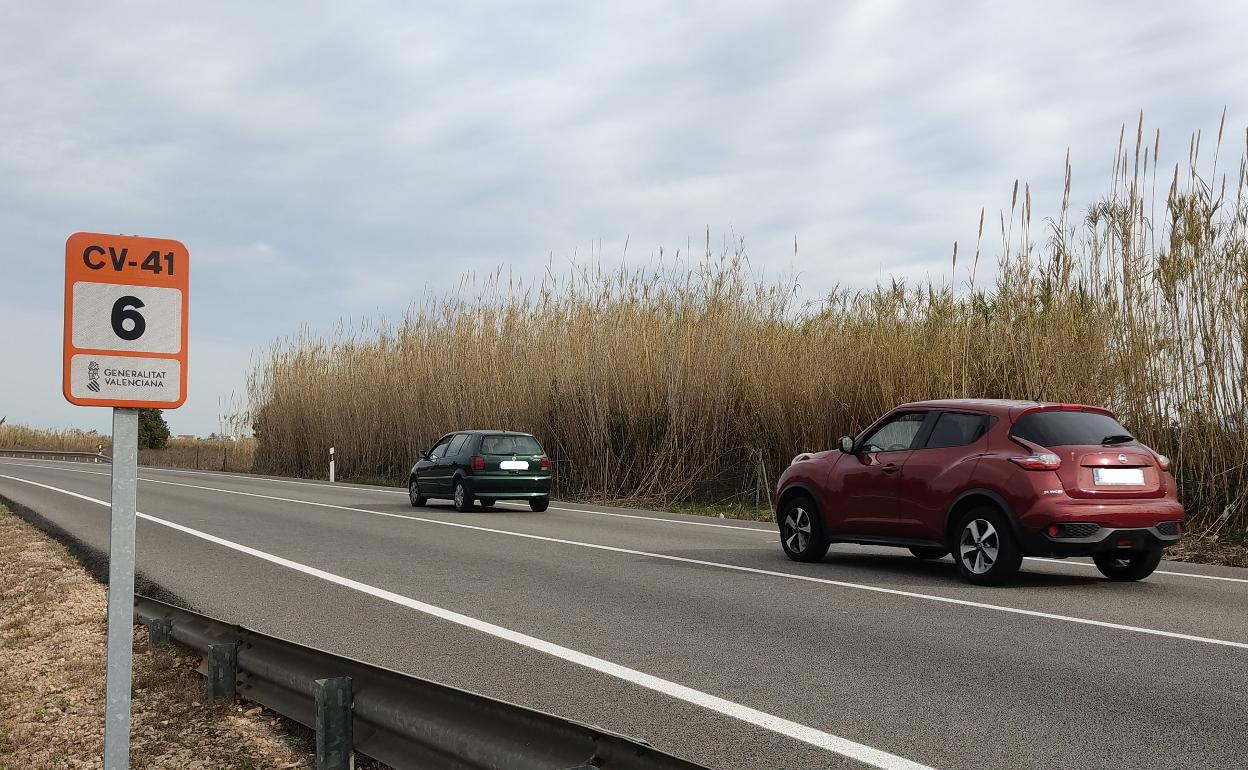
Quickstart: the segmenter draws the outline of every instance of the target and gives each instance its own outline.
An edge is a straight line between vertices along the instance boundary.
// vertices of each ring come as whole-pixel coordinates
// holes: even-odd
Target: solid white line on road
[[[309,486],[332,490],[357,490],[363,492],[400,495],[407,496],[406,491],[381,487],[358,485],[332,484],[325,482],[275,478],[234,473],[141,466],[140,470],[167,473],[223,477],[246,481],[254,481]],[[638,519],[667,524],[717,528],[764,535],[773,534],[772,528],[761,528],[664,518],[663,517],[600,511],[551,505],[550,510],[614,517]],[[28,467],[42,467],[50,469],[89,472],[60,465],[46,465],[15,463],[0,463]],[[527,503],[512,503],[505,500],[498,503],[511,506],[516,505],[527,507]]]
[[[1014,607],[851,582],[744,566],[552,537],[416,516],[303,500],[152,479],[141,479],[147,482],[242,496],[380,516],[590,549],[718,568],[726,570],[854,589],[961,606],[977,608],[1130,632],[1242,649],[1248,649],[1248,643],[1214,638]],[[27,481],[21,478],[0,475],[4,478]],[[74,470],[80,473],[99,474],[95,472]]]
[[[140,512],[138,517],[226,548],[447,621],[472,629],[590,669],[624,681],[797,740],[883,770],[934,770],[929,767],[890,753],[798,723],[600,658],[450,610],[446,609],[222,538],[170,521]],[[5,478],[43,488],[107,507],[109,502],[64,489],[16,477],[0,475]]]
[[[1248,579],[1213,575],[1161,570],[1156,570],[1153,574],[1160,574],[1183,577],[1205,579],[1241,583],[1248,583]],[[1024,557],[1030,560],[1056,564],[1064,566],[1075,566],[1089,568],[1095,568],[1096,564],[1043,557]]]
[[[565,511],[603,516],[645,520],[663,523],[734,530],[765,535],[773,534],[772,528],[760,528],[702,522],[668,519],[660,517],[589,510],[585,509],[550,506],[551,510]],[[506,501],[499,501],[508,505],[528,507],[526,503],[510,503]]]

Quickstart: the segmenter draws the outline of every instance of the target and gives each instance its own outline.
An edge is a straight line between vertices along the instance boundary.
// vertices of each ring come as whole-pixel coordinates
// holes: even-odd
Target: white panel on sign
[[[109,399],[162,402],[175,402],[180,399],[181,373],[179,360],[170,359],[83,354],[77,354],[72,357],[70,391],[73,396],[84,399]]]
[[[80,349],[115,350],[175,354],[181,351],[182,293],[179,289],[110,283],[79,282],[73,284],[73,346]]]

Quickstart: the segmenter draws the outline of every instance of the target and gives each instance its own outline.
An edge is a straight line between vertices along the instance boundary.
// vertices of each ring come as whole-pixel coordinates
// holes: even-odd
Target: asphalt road
[[[822,564],[798,565],[784,558],[771,525],[559,503],[540,515],[518,505],[460,515],[445,504],[414,510],[401,490],[201,472],[142,469],[139,491],[139,570],[201,611],[266,632],[642,738],[665,750],[717,768],[1177,768],[1248,768],[1248,570],[1166,562],[1149,580],[1136,584],[1110,584],[1088,562],[1028,560],[1017,581],[1003,588],[970,587],[957,577],[952,561],[923,562],[900,550],[836,545]],[[108,550],[109,466],[0,458],[0,493],[37,511],[89,544]]]

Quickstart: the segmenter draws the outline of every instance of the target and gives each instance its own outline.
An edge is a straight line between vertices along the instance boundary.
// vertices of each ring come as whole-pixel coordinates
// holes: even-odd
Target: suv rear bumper
[[[1103,527],[1091,535],[1083,537],[1052,537],[1045,531],[1023,533],[1022,541],[1023,550],[1028,555],[1073,556],[1088,555],[1117,550],[1143,550],[1155,548],[1163,548],[1178,542],[1182,534],[1165,534],[1155,525],[1149,527],[1129,528]]]

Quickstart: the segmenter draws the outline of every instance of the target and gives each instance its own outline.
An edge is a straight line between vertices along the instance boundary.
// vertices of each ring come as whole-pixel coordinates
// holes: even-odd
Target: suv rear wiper
[[[1115,434],[1103,438],[1101,443],[1104,445],[1114,445],[1134,441],[1134,437],[1126,434]]]

